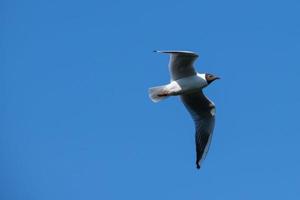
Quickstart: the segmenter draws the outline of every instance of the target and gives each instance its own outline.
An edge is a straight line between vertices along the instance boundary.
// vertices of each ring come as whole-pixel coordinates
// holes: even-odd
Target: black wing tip
[[[174,50],[154,50],[152,51],[156,53],[160,53],[175,54],[181,54],[190,55],[195,57],[199,57],[200,56],[196,53],[192,51],[188,51]]]
[[[199,163],[196,163],[196,166],[199,171],[200,167]]]

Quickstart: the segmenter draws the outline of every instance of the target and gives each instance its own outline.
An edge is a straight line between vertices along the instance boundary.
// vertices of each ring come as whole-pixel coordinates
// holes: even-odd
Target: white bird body
[[[150,98],[155,102],[157,102],[164,99],[169,96],[175,96],[184,94],[188,94],[194,92],[207,86],[207,82],[205,78],[205,74],[196,73],[198,74],[194,75],[175,80],[171,80],[171,82],[167,85],[150,88]]]
[[[206,85],[207,87],[207,82],[205,79],[205,74],[200,74],[198,73],[195,75],[183,78],[176,80],[171,81],[170,84],[166,85],[166,90],[167,90],[169,95],[180,95],[190,93],[196,91],[205,87]]]

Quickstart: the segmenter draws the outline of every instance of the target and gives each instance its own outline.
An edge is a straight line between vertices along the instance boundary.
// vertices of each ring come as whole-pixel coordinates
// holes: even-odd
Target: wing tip
[[[154,50],[152,51],[156,53],[160,53],[175,54],[182,54],[189,55],[193,56],[198,57],[200,56],[196,53],[192,51],[188,51],[176,50]]]

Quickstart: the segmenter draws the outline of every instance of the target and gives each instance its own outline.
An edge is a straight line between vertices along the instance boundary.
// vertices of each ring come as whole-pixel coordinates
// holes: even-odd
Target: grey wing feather
[[[196,135],[195,133],[196,153],[196,162],[197,168],[199,168],[207,153],[211,142],[214,127],[215,123],[215,107],[213,103],[204,95],[202,91],[200,92],[182,95],[181,94],[181,99],[185,106],[192,116],[195,123]]]
[[[174,80],[194,75],[196,75],[196,72],[193,65],[194,61],[196,60],[198,56],[196,53],[189,51],[156,51],[154,52],[165,53],[170,54],[169,69],[171,75],[171,79]]]

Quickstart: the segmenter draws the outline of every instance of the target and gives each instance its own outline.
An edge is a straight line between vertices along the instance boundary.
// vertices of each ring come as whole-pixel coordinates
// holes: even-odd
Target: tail
[[[154,102],[158,102],[165,99],[169,96],[166,89],[166,86],[159,86],[155,87],[149,88],[149,95],[150,99]]]

